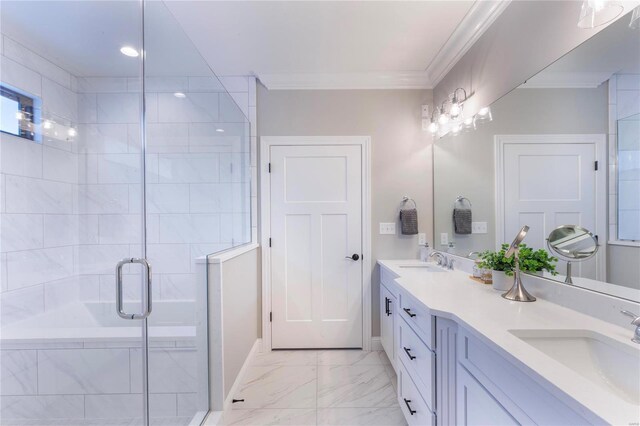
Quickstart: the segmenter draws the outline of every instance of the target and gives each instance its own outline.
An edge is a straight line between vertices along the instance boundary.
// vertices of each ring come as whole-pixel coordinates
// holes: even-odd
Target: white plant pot
[[[514,278],[513,276],[508,276],[502,271],[492,271],[492,282],[493,280],[492,286],[494,290],[501,291],[508,291],[513,286]]]

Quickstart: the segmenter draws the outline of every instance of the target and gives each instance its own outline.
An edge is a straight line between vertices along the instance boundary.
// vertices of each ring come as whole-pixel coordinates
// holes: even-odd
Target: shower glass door
[[[1,337],[0,424],[69,424],[144,424],[146,410],[145,320],[121,318],[116,312],[115,265],[123,259],[147,257],[144,208],[144,163],[142,86],[143,14],[141,1],[42,1],[1,1],[0,6],[2,42],[0,83],[2,87],[1,180]],[[122,266],[122,311],[141,314],[143,310],[144,267],[139,263]],[[170,407],[162,415],[177,416],[176,394],[150,398],[150,406]]]
[[[170,425],[197,423],[204,418],[209,406],[208,389],[207,293],[206,262],[207,255],[249,242],[251,238],[250,191],[249,120],[189,39],[165,2],[146,1],[144,27],[144,69],[146,180],[145,195],[147,257],[153,268],[153,310],[148,320],[150,419],[165,419],[175,414]],[[248,87],[246,77],[233,77],[236,99],[248,106]],[[166,400],[168,395],[175,396],[175,403]]]

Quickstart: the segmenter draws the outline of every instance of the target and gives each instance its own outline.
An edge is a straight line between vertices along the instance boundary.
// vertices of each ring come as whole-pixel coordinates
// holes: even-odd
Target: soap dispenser
[[[425,262],[427,262],[429,258],[430,252],[431,254],[431,249],[427,241],[424,245],[420,245],[420,261]]]

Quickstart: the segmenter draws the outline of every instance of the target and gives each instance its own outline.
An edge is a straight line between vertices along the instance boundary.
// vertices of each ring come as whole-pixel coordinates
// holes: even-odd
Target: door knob
[[[350,259],[354,261],[358,261],[360,258],[361,257],[357,254],[353,254],[352,256],[347,256],[344,258],[349,259]]]

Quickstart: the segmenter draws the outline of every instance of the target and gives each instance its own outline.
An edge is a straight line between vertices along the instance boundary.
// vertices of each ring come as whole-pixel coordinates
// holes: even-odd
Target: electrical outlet
[[[449,242],[448,233],[441,233],[440,236],[440,244],[443,245],[448,245]]]
[[[424,245],[427,243],[426,238],[426,234],[424,233],[419,233],[418,236],[418,244],[423,246]]]
[[[394,223],[381,223],[379,224],[380,228],[379,233],[382,235],[395,235],[396,233],[396,224]]]
[[[488,232],[487,229],[487,222],[472,222],[472,233],[475,234],[485,234]]]
[[[422,111],[421,116],[424,118],[428,118],[430,117],[429,110],[429,105],[422,105]]]

